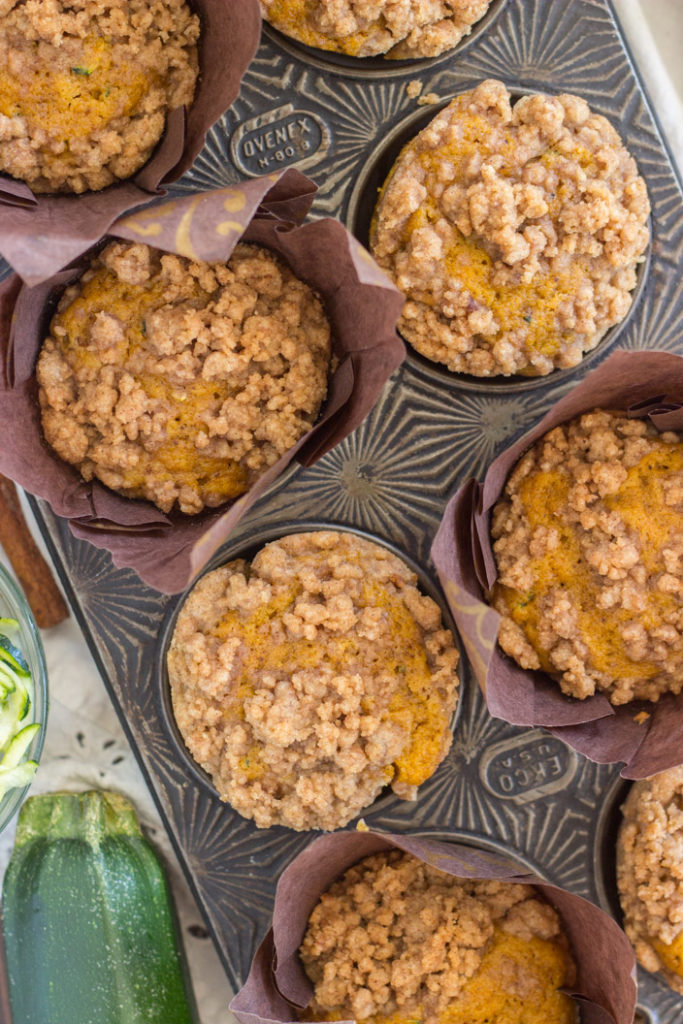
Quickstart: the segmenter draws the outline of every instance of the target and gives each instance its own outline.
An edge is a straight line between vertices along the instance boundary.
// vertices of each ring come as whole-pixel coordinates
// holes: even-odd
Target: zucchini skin
[[[13,1024],[197,1024],[196,1010],[183,959],[167,882],[156,853],[143,837],[133,807],[119,794],[92,791],[80,794],[60,793],[28,798],[20,814],[16,843],[3,884],[2,910]]]

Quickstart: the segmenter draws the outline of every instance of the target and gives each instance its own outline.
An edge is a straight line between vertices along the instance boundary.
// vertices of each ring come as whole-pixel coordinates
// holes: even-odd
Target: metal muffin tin
[[[683,350],[683,291],[678,280],[683,259],[683,226],[681,185],[607,0],[495,0],[484,24],[451,53],[433,61],[364,63],[306,50],[267,29],[237,101],[211,132],[194,166],[172,191],[177,195],[222,186],[290,164],[306,170],[321,185],[313,213],[347,218],[356,181],[371,174],[380,147],[418,107],[405,88],[414,78],[444,100],[490,76],[504,79],[512,91],[577,92],[618,127],[648,184],[653,210],[650,267],[641,277],[641,294],[630,318],[613,343],[619,347]],[[166,625],[175,603],[143,585],[132,571],[114,569],[108,554],[75,539],[42,502],[32,502],[70,598],[234,986],[240,984],[268,923],[276,879],[287,862],[313,837],[279,828],[259,831],[219,801],[180,758],[158,687]],[[251,547],[258,535],[283,533],[303,519],[358,527],[392,543],[423,566],[447,497],[466,476],[481,475],[495,455],[531,426],[586,371],[587,365],[534,382],[514,381],[471,389],[452,375],[447,380],[411,359],[394,375],[365,424],[312,468],[286,475],[246,517],[230,541],[230,549]],[[523,730],[490,717],[466,662],[452,752],[412,804],[383,796],[364,817],[378,828],[446,838],[466,836],[509,851],[550,880],[619,913],[614,893],[613,853],[622,784],[616,767],[594,765],[542,730]],[[683,1001],[657,978],[640,971],[641,1017],[652,1024],[672,1024],[683,1019]],[[589,361],[595,366],[605,350],[600,348]]]

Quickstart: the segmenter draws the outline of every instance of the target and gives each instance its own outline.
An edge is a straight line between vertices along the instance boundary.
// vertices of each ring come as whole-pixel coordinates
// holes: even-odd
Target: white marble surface
[[[202,1024],[225,1024],[232,1018],[227,1009],[231,991],[211,942],[206,936],[200,917],[114,711],[76,623],[72,619],[43,635],[49,670],[51,703],[49,725],[43,756],[32,792],[44,792],[59,789],[113,788],[131,797],[146,828],[163,852],[169,865]],[[683,38],[683,0],[616,0],[615,4],[637,62],[679,164],[683,167],[683,63],[680,59],[680,43]],[[11,825],[0,837],[0,879],[3,874],[10,854],[14,831]]]

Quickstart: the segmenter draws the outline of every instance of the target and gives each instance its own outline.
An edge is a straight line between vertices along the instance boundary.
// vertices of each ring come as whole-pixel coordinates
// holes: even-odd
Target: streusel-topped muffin
[[[604,117],[594,114],[584,100],[572,95],[529,95],[515,101],[504,84],[491,79],[452,100],[402,151],[381,192],[371,232],[372,253],[407,299],[398,327],[406,340],[422,355],[455,371],[484,377],[515,374],[538,375],[576,365],[629,310],[638,267],[649,242],[649,202],[644,181],[614,128]]]
[[[419,786],[432,775],[448,751],[452,738],[450,719],[456,703],[458,654],[435,601],[417,591],[415,574],[396,556],[381,545],[347,532],[323,531],[290,535],[265,546],[249,564],[239,560],[211,572],[199,581],[179,614],[167,660],[176,722],[192,755],[211,776],[220,796],[262,828],[279,823],[295,829],[335,829],[344,825],[389,785],[400,798],[413,799]]]
[[[306,45],[355,57],[366,57],[384,54],[390,58],[412,58],[437,56],[456,45],[486,13],[491,0],[412,0],[408,3],[394,0],[261,0],[264,17],[278,30]]]
[[[561,989],[574,982],[575,968],[558,913],[531,887],[518,884],[457,879],[400,851],[372,855],[352,867],[322,895],[312,912],[299,953],[314,988],[314,1000],[302,1014],[302,1020],[355,1020],[374,1023],[409,1024],[417,1020],[430,1024],[572,1024],[576,1019],[574,1003]]]
[[[638,960],[648,971],[661,972],[669,985],[683,996],[683,767],[677,767],[633,784],[623,808],[623,821],[620,829],[617,848],[617,880],[624,917],[624,928],[635,949]]]
[[[102,189],[118,180],[130,178],[148,160],[163,133],[168,112],[192,103],[198,71],[197,43],[200,29],[199,20],[183,0],[28,0],[6,0],[0,6],[0,171],[26,182],[36,193],[77,192]]]
[[[148,499],[165,512],[175,509],[190,515],[238,497],[313,426],[326,393],[331,356],[331,329],[320,298],[277,257],[263,248],[239,243],[228,263],[208,263],[161,252],[142,244],[112,242],[95,258],[87,272],[63,294],[38,359],[37,372],[44,436],[60,457],[77,468],[86,481],[94,477],[125,496]]]
[[[515,467],[492,514],[493,549],[499,572],[491,603],[503,616],[499,633],[500,646],[524,668],[541,669],[556,677],[565,693],[581,699],[602,691],[614,705],[638,699],[655,701],[664,693],[680,693],[683,688],[683,442],[675,432],[659,433],[649,421],[611,410],[595,410],[557,427],[536,442]]]

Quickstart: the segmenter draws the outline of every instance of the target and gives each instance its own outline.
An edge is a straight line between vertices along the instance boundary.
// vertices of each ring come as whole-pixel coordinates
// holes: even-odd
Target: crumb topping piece
[[[659,433],[649,422],[611,411],[597,410],[557,427],[536,442],[515,467],[492,514],[492,535],[499,576],[492,593],[492,603],[503,617],[498,635],[502,648],[524,668],[543,670],[557,677],[564,693],[582,699],[602,690],[614,705],[638,699],[656,701],[664,692],[681,693],[683,680],[683,443],[675,432]]]
[[[629,310],[637,269],[649,242],[649,203],[645,184],[613,126],[577,96],[528,95],[515,102],[503,83],[489,79],[470,92],[457,97],[402,151],[382,189],[371,230],[371,247],[375,257],[407,299],[398,328],[409,343],[426,358],[446,365],[450,370],[476,375],[544,375],[557,368],[574,366]]]
[[[637,959],[647,971],[662,972],[666,981],[674,990],[683,996],[683,767],[678,767],[633,784],[622,810],[624,814],[617,845],[617,880],[624,917],[624,928],[635,949]]]
[[[573,1001],[558,989],[573,984],[575,969],[557,913],[531,887],[507,883],[456,879],[398,850],[369,857],[353,867],[323,895],[311,913],[299,956],[314,987],[314,999],[301,1016],[308,1021],[352,1019],[378,1024],[518,1024],[573,1024],[576,1018]]]
[[[192,756],[210,774],[221,797],[262,828],[281,823],[295,829],[339,828],[372,802],[387,784],[402,798],[414,799],[418,786],[432,775],[450,748],[450,718],[456,704],[458,655],[435,602],[417,591],[415,576],[401,560],[379,545],[345,532],[322,531],[292,535],[264,546],[251,563],[236,561],[205,575],[193,589],[178,618],[167,660],[176,720]]]
[[[166,513],[176,508],[187,515],[221,505],[241,494],[313,425],[326,392],[330,353],[330,326],[318,296],[281,261],[267,250],[239,243],[227,264],[193,261],[136,244],[112,242],[98,255],[84,275],[64,292],[39,356],[37,370],[44,437],[62,459],[78,468],[85,481],[95,478],[126,496],[150,500]]]
[[[383,54],[390,58],[400,59],[438,56],[456,45],[486,13],[491,0],[363,0],[260,0],[264,17],[278,30],[308,46],[356,57],[367,57]]]
[[[4,0],[0,5],[0,171],[26,182],[36,193],[73,192],[102,189],[118,180],[129,178],[147,161],[163,133],[168,112],[192,102],[198,71],[197,46],[200,23],[184,0],[82,0]]]

